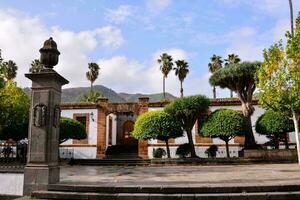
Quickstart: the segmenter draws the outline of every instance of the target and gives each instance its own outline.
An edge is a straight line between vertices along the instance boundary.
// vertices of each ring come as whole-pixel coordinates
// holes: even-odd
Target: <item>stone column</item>
[[[32,191],[39,190],[47,190],[49,184],[58,183],[60,172],[58,163],[59,145],[60,106],[61,100],[61,86],[69,82],[52,69],[57,63],[59,53],[56,48],[56,44],[51,38],[44,43],[44,47],[40,50],[41,54],[41,61],[42,66],[39,72],[24,75],[32,81],[31,104],[30,112],[29,133],[28,135],[29,139],[28,158],[24,173],[24,194],[29,195]]]
[[[144,141],[139,141],[138,146],[138,156],[144,159],[147,159],[148,157],[148,141],[146,140]],[[149,97],[140,97],[138,100],[139,109],[138,114],[139,115],[144,113],[148,111]]]
[[[108,109],[108,99],[102,97],[97,100],[97,104],[98,103],[100,107],[98,109],[98,113],[97,132],[97,153],[96,157],[99,159],[103,158],[105,157],[106,143],[106,113]]]

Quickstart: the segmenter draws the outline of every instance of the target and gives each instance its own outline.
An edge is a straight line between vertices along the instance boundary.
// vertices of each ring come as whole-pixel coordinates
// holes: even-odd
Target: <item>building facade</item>
[[[135,121],[139,115],[145,112],[150,111],[163,109],[168,103],[156,102],[158,103],[150,103],[148,97],[143,97],[136,103],[109,103],[107,99],[103,98],[96,103],[66,103],[61,106],[62,111],[61,115],[65,117],[69,117],[80,121],[86,128],[87,138],[83,140],[69,140],[61,144],[60,151],[61,158],[91,158],[89,159],[105,157],[105,152],[112,147],[123,147],[124,153],[132,154],[136,153],[140,158],[152,158],[153,149],[158,148],[165,148],[165,143],[158,140],[138,141],[131,137],[130,133],[133,129]],[[198,134],[201,127],[201,117],[195,124],[192,134],[197,155],[201,157],[207,157],[205,150],[215,143],[219,148],[217,157],[226,157],[225,143],[218,138],[202,137]],[[210,111],[212,112],[220,108],[226,108],[241,111],[241,105],[239,99],[219,99],[211,101]],[[256,120],[266,111],[259,106],[257,101],[254,102],[255,111],[252,116],[253,129],[256,142],[259,144],[263,144],[269,140],[266,137],[255,133],[255,127]],[[237,158],[239,151],[243,148],[244,136],[234,137],[229,143],[230,147],[230,155]],[[187,136],[169,140],[170,146],[171,156],[176,157],[175,152],[179,145],[188,142]],[[295,139],[290,133],[290,141],[294,143]]]

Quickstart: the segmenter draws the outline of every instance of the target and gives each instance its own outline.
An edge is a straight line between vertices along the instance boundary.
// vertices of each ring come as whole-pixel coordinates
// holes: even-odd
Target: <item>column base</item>
[[[60,174],[60,170],[59,166],[38,165],[28,165],[25,167],[24,174],[24,187],[23,194],[26,195],[30,195],[32,191],[41,190],[48,190],[48,186],[49,184],[53,184],[59,182]]]

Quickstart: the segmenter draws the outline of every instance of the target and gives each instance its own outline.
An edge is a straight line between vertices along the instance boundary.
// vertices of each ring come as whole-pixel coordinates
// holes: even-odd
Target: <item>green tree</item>
[[[100,68],[98,64],[96,63],[88,63],[88,66],[89,70],[90,71],[86,72],[86,76],[88,80],[89,80],[91,84],[90,89],[91,93],[93,90],[93,84],[98,77],[99,76],[99,72]]]
[[[175,138],[180,137],[183,135],[183,131],[180,125],[176,119],[175,118],[164,111],[149,111],[139,116],[136,121],[134,126],[134,130],[131,135],[135,138],[140,140],[157,139],[164,141],[166,144],[168,158],[170,158],[170,152],[168,140],[172,138]]]
[[[15,62],[11,60],[3,62],[2,61],[1,67],[3,71],[4,75],[4,78],[7,80],[5,81],[10,81],[14,79],[15,78],[17,74],[17,70],[18,68]]]
[[[200,95],[196,95],[198,96],[193,96],[185,97],[178,99],[175,100],[169,104],[165,107],[165,111],[176,118],[180,124],[182,128],[186,131],[188,139],[191,149],[191,157],[197,157],[195,150],[195,149],[192,136],[192,130],[198,118],[200,117],[201,113],[205,113],[208,109],[210,104],[209,100],[207,97]]]
[[[258,78],[258,86],[260,94],[259,98],[261,105],[268,109],[285,113],[293,118],[297,143],[298,156],[300,155],[299,119],[300,115],[300,97],[299,93],[300,89],[300,12],[296,21],[296,25],[294,37],[288,31],[286,35],[287,39],[287,44],[285,48],[281,41],[264,50],[264,61],[257,74]],[[300,164],[300,156],[298,158]]]
[[[91,91],[87,94],[83,95],[80,99],[81,102],[87,102],[96,103],[99,98],[104,96],[99,92],[95,91]]]
[[[84,125],[79,122],[79,121],[69,118],[65,117],[61,117],[60,122],[60,143],[62,143],[68,140],[69,139],[75,139],[79,140],[84,139],[87,137],[86,131]]]
[[[160,69],[163,75],[163,92],[164,100],[166,100],[165,85],[165,80],[172,69],[173,67],[173,61],[172,63],[173,59],[172,56],[167,54],[168,53],[163,53],[157,61],[160,65]]]
[[[181,90],[180,88],[181,97],[183,97],[183,82],[189,72],[189,66],[187,62],[183,60],[177,60],[176,62],[175,60],[176,66],[174,69],[175,71],[175,75],[179,77],[178,78],[180,82],[180,86]]]
[[[42,71],[44,69],[42,64],[41,64],[39,59],[34,59],[31,63],[31,69],[30,67],[29,72],[34,73],[38,73]]]
[[[210,59],[211,59],[211,61],[208,65],[209,71],[210,72],[213,74],[222,68],[222,65],[223,61],[221,56],[218,56],[214,54]],[[213,86],[213,97],[215,100],[216,96],[216,87],[215,85],[211,85]]]
[[[235,64],[240,63],[241,60],[238,55],[234,54],[229,54],[227,58],[226,60],[225,58],[225,66],[229,65],[230,64]],[[230,97],[233,98],[233,92],[234,91],[230,90]]]
[[[0,123],[3,127],[0,134],[0,138],[5,139],[10,139],[18,140],[26,137],[28,133],[28,118],[29,114],[30,100],[26,93],[13,82],[8,82],[4,88],[0,90],[0,95],[1,99],[0,106]]]
[[[256,132],[260,134],[266,135],[270,138],[275,142],[275,149],[279,149],[279,142],[280,140],[284,140],[286,148],[286,149],[290,148],[288,146],[288,142],[287,133],[289,132],[293,132],[294,130],[294,126],[293,122],[288,116],[283,113],[275,112],[271,110],[267,110],[264,114],[260,116],[256,122]]]
[[[201,130],[201,132],[204,136],[217,137],[224,141],[226,144],[226,149],[227,157],[230,157],[229,148],[228,142],[232,139],[236,136],[244,135],[248,131],[248,127],[246,118],[241,114],[237,111],[232,110],[228,109],[219,109],[215,111],[214,111],[203,124]]]
[[[243,115],[247,118],[248,122],[248,126],[249,130],[245,136],[245,149],[252,149],[257,148],[253,133],[252,127],[251,116],[254,111],[254,107],[252,101],[253,94],[256,88],[255,79],[255,75],[257,70],[260,65],[260,62],[241,62],[243,63],[230,64],[219,70],[212,75],[209,80],[211,85],[219,86],[222,88],[227,88],[235,92],[241,103]]]

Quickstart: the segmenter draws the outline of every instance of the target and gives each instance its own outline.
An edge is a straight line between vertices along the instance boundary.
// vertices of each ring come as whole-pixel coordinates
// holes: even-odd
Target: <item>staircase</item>
[[[32,197],[38,199],[45,199],[86,200],[90,199],[111,200],[129,200],[133,199],[138,200],[209,200],[235,200],[239,199],[268,200],[279,200],[287,199],[300,200],[300,185],[262,186],[240,186],[230,187],[226,186],[222,187],[201,187],[185,186],[181,185],[177,187],[175,186],[167,186],[163,187],[155,185],[141,186],[114,186],[86,185],[64,184],[55,184],[50,186],[48,191],[37,191],[32,193]]]

